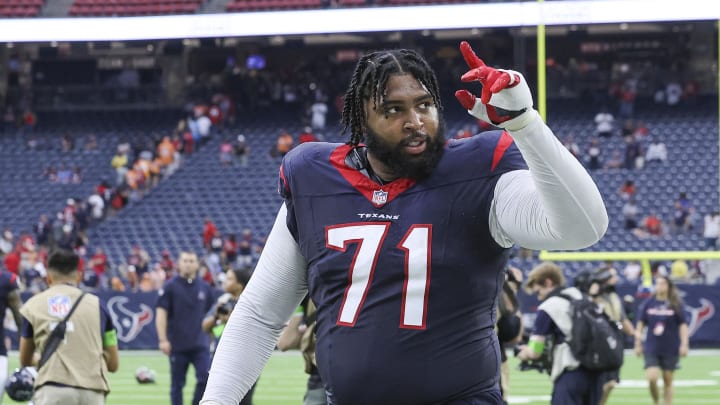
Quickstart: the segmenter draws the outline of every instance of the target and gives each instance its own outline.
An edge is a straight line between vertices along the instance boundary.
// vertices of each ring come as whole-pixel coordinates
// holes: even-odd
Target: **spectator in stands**
[[[604,167],[607,169],[619,169],[623,167],[624,163],[620,151],[615,150],[612,154],[611,158],[607,162]]]
[[[629,136],[633,136],[634,138],[635,129],[636,129],[634,121],[632,119],[628,119],[623,122],[623,123],[621,127],[620,134],[623,138],[625,138]]]
[[[639,280],[642,271],[642,267],[639,262],[635,261],[629,261],[626,265],[623,271],[623,275],[628,282],[635,283]]]
[[[580,149],[576,142],[575,143],[574,138],[572,135],[568,135],[563,142],[563,144],[573,156],[579,160],[580,160]]]
[[[217,231],[217,228],[210,218],[206,217],[204,220],[204,225],[202,235],[203,246],[206,250],[210,250],[210,242],[213,237]]]
[[[132,246],[132,248],[127,259],[127,263],[130,267],[134,269],[134,280],[132,280],[135,288],[139,287],[139,283],[142,279],[145,273],[149,272],[150,261],[150,257],[147,251],[138,245]]]
[[[2,237],[0,237],[0,257],[4,256],[11,252],[14,249],[15,245],[14,235],[11,229],[7,227],[5,227],[2,234]]]
[[[95,134],[89,134],[87,137],[83,148],[85,152],[96,152],[99,148],[97,140]]]
[[[254,253],[255,243],[252,232],[249,228],[243,229],[241,237],[238,243],[238,253],[237,264],[238,268],[244,269],[248,269],[252,266],[254,258]]]
[[[313,131],[311,127],[306,126],[303,130],[303,131],[299,136],[298,140],[298,144],[301,144],[307,142],[314,142],[319,141],[313,132]]]
[[[642,147],[641,143],[636,140],[633,136],[627,136],[623,139],[625,140],[624,163],[623,167],[627,169],[641,169],[644,165],[644,156],[642,151]]]
[[[237,140],[234,146],[234,151],[238,164],[242,167],[246,167],[248,159],[250,149],[246,142],[246,137],[242,134],[237,135]]]
[[[62,137],[61,138],[61,151],[64,152],[71,152],[74,150],[75,142],[73,136],[69,133],[64,133]]]
[[[590,143],[586,150],[586,156],[585,158],[586,164],[589,170],[596,170],[602,168],[602,163],[601,159],[602,151],[599,140],[598,138],[592,138]]]
[[[672,231],[675,233],[681,232],[685,232],[691,229],[692,227],[691,219],[689,210],[684,209],[680,201],[675,201],[674,206],[673,212]]]
[[[619,195],[622,200],[627,201],[635,197],[636,191],[636,187],[633,180],[626,180],[623,184],[619,190]]]
[[[75,165],[74,165],[72,169],[71,178],[70,182],[73,184],[78,184],[82,182],[83,175],[81,166]]]
[[[237,261],[238,253],[238,246],[237,239],[235,234],[228,234],[223,243],[222,253],[221,260],[223,268],[234,267]]]
[[[717,245],[718,239],[720,232],[720,213],[716,210],[704,216],[703,236],[705,240],[705,248],[709,250],[713,250],[717,249]]]
[[[271,153],[271,156],[276,157],[283,157],[292,149],[294,141],[292,137],[285,129],[281,129],[281,132],[277,139],[276,145]]]
[[[655,163],[653,162],[664,163],[667,159],[667,149],[665,143],[658,139],[656,137],[650,144],[647,149],[645,160],[646,163]]]
[[[681,84],[674,79],[667,83],[665,91],[665,101],[668,106],[673,107],[679,104],[682,98],[683,90]]]
[[[26,109],[23,114],[22,118],[22,122],[23,126],[22,129],[25,134],[33,133],[37,124],[37,117],[35,113],[30,109]]]
[[[157,147],[157,156],[160,160],[160,162],[164,168],[166,168],[174,163],[175,155],[176,150],[170,138],[170,137],[165,136]]]
[[[689,265],[685,260],[677,259],[672,262],[670,266],[670,275],[674,281],[686,281],[689,275]]]
[[[87,266],[89,270],[93,272],[97,278],[97,282],[100,287],[105,288],[109,284],[108,275],[108,258],[104,251],[103,247],[97,247],[93,255],[88,262]]]
[[[162,268],[165,273],[165,279],[167,280],[171,278],[175,273],[175,264],[172,258],[169,250],[166,249],[161,252],[161,259],[159,263],[160,267]]]
[[[62,163],[58,166],[57,175],[57,182],[61,184],[71,184],[73,176],[73,172],[71,168]]]
[[[57,169],[54,165],[49,165],[44,169],[43,176],[43,177],[47,178],[51,183],[54,183],[58,182]]]
[[[35,236],[35,239],[38,245],[47,247],[50,245],[52,234],[52,227],[46,214],[42,214],[39,218],[37,222],[33,226],[33,232]]]
[[[635,198],[629,198],[622,208],[622,212],[624,220],[624,228],[627,230],[632,230],[638,227],[638,217],[640,213],[640,209],[636,204]]]
[[[122,152],[122,150],[119,146],[116,153],[112,159],[110,164],[116,173],[116,186],[124,183],[128,169],[128,164],[129,162],[127,152]]]
[[[651,212],[648,216],[645,217],[641,223],[641,226],[633,230],[633,233],[639,238],[644,239],[650,237],[658,237],[662,236],[666,233],[665,228],[662,221],[659,217],[655,212]]]
[[[619,117],[629,118],[633,117],[634,113],[635,100],[637,95],[634,82],[627,81],[623,86],[620,93],[619,106]]]
[[[310,109],[311,115],[311,125],[314,130],[323,130],[326,126],[326,118],[328,111],[328,107],[326,102],[322,99],[317,99],[312,105]]]
[[[600,111],[595,115],[594,120],[596,127],[596,133],[598,136],[607,138],[612,136],[614,131],[614,122],[615,120],[612,114],[608,111],[607,107],[602,107]]]
[[[233,155],[234,149],[230,139],[226,138],[221,142],[220,147],[219,160],[222,165],[229,166],[233,163]]]

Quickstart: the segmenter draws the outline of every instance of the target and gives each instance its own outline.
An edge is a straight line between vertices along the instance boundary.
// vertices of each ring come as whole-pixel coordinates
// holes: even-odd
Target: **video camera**
[[[525,371],[534,370],[540,373],[545,373],[550,374],[552,369],[552,362],[550,352],[546,347],[540,358],[533,360],[527,360],[521,361],[517,368],[521,371]],[[515,356],[519,355],[520,347],[516,345],[513,349],[514,355]]]
[[[235,303],[235,302],[231,300],[222,304],[218,305],[216,311],[218,315],[229,315],[232,311],[234,307]]]

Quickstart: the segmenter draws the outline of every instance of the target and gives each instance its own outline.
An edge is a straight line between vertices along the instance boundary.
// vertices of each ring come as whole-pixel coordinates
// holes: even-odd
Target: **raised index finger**
[[[467,41],[462,41],[460,44],[460,50],[466,62],[471,69],[473,69],[485,66],[485,64],[475,53],[472,49],[470,45]]]

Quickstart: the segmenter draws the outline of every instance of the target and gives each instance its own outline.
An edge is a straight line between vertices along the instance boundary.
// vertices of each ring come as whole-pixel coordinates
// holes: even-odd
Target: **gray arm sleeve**
[[[260,258],[251,279],[236,305],[224,330],[215,354],[205,392],[200,405],[237,405],[258,378],[275,347],[281,332],[286,323],[307,293],[307,264],[286,225],[287,210],[284,203],[279,211]]]
[[[514,244],[531,249],[580,249],[594,244],[604,235],[608,225],[608,215],[598,188],[588,173],[575,157],[560,143],[538,114],[536,119],[523,129],[510,133],[530,169],[513,171],[503,174],[496,185],[490,212],[490,228],[492,236],[500,246],[509,247]]]

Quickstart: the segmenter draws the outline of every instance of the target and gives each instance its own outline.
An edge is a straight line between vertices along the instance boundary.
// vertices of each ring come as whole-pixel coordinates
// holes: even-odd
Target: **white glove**
[[[461,52],[471,70],[464,74],[461,80],[465,82],[478,81],[483,85],[482,93],[479,99],[467,90],[458,90],[455,94],[460,103],[473,116],[507,130],[512,131],[520,130],[529,124],[536,116],[532,109],[533,102],[530,90],[524,77],[518,72],[510,70],[497,69],[487,66],[474,52],[468,43],[464,41],[460,44]]]

